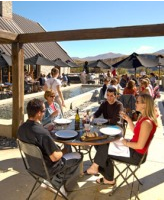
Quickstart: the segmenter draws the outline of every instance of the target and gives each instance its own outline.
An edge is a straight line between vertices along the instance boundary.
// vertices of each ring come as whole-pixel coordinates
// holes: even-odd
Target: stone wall
[[[8,19],[12,19],[12,1],[0,1],[0,15],[5,18]]]

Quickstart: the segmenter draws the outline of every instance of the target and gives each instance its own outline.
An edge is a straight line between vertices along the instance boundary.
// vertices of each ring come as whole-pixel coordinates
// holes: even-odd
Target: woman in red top
[[[135,96],[137,93],[137,89],[135,85],[135,81],[131,80],[127,83],[127,85],[124,89],[123,94],[131,94]]]
[[[133,132],[134,134],[131,140],[123,139],[122,141],[123,145],[129,147],[130,153],[130,157],[116,156],[112,155],[108,155],[108,145],[102,145],[98,146],[96,156],[95,154],[94,162],[91,166],[86,172],[88,173],[86,174],[97,174],[99,171],[104,177],[97,180],[97,183],[105,184],[110,185],[115,185],[114,174],[114,168],[112,162],[110,158],[114,158],[121,161],[124,161],[130,164],[135,164],[137,165],[140,161],[143,155],[147,150],[149,144],[153,136],[156,131],[157,123],[157,121],[155,113],[155,107],[153,98],[150,95],[146,94],[142,94],[138,96],[136,103],[136,110],[140,112],[141,114],[138,119],[136,125],[134,125],[130,117],[124,113],[122,117],[128,122],[130,128]],[[143,162],[147,159],[145,157],[145,159]]]

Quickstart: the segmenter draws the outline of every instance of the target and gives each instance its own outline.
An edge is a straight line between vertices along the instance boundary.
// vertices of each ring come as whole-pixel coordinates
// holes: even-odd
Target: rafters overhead
[[[18,39],[19,43],[29,43],[57,41],[67,41],[82,40],[103,39],[125,38],[140,37],[147,37],[164,36],[164,24],[155,24],[153,25],[149,25],[129,26],[121,27],[107,28],[87,29],[74,30],[58,31],[51,32],[31,33],[19,34]]]
[[[1,30],[0,31],[0,43],[3,44],[11,44],[12,42],[25,43],[37,43],[41,42],[60,41],[68,41],[83,40],[104,39],[126,38],[141,37],[151,37],[164,36],[164,24],[154,24],[152,25],[148,25],[130,26],[120,27],[108,28],[86,29],[73,30],[59,31],[49,32],[27,33],[18,34],[7,31]]]
[[[3,30],[0,30],[0,43],[3,44],[9,44],[15,41],[16,41],[18,34]]]

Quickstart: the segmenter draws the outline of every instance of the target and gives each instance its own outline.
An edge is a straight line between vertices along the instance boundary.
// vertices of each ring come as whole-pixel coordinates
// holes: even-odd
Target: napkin
[[[111,141],[108,149],[108,154],[110,155],[119,156],[126,157],[130,157],[130,152],[129,147],[128,147],[124,145],[123,146],[122,139],[124,138],[120,138],[119,140],[112,142]]]

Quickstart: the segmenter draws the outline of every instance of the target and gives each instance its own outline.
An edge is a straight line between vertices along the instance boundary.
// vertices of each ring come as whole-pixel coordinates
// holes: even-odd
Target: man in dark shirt
[[[45,129],[41,123],[41,121],[44,115],[45,110],[45,106],[43,101],[38,99],[34,99],[30,101],[29,101],[27,105],[27,108],[28,120],[19,127],[17,135],[20,140],[27,143],[33,144],[39,147],[42,152],[44,159],[50,174],[53,179],[56,186],[58,186],[63,175],[63,173],[62,173],[65,169],[69,167],[69,169],[65,177],[69,179],[73,177],[73,173],[78,171],[77,170],[78,166],[82,160],[82,155],[79,153],[73,153],[67,154],[63,156],[63,154],[59,147],[56,145],[48,130]],[[36,166],[36,170],[38,170],[38,173],[43,174],[40,170],[39,166]],[[57,171],[58,173],[55,177],[53,176]],[[71,158],[69,159],[64,159],[69,156]]]
[[[116,89],[113,87],[109,87],[107,90],[107,101],[103,102],[98,109],[93,115],[94,118],[97,118],[102,114],[105,119],[108,119],[108,123],[111,125],[116,125],[120,119],[119,112],[123,110],[123,106],[121,102],[117,101],[116,96]],[[108,153],[106,152],[102,152],[101,149],[103,149],[102,146],[106,146],[105,147],[108,151],[108,148],[109,144],[103,144],[105,145],[101,145],[95,146],[95,147],[97,151],[95,155],[94,161],[92,165],[83,173],[86,174],[91,174],[89,175],[97,174],[98,172],[98,167],[97,169],[98,163],[99,163],[103,162],[104,164],[107,159]],[[99,166],[101,166],[100,163]]]
[[[107,90],[107,100],[101,104],[97,111],[93,114],[94,119],[95,118],[97,118],[102,115],[103,115],[104,119],[108,119],[109,124],[114,125],[118,124],[117,123],[120,119],[119,113],[122,109],[123,111],[123,106],[121,102],[117,101],[116,94],[116,89],[113,87],[109,87]]]

